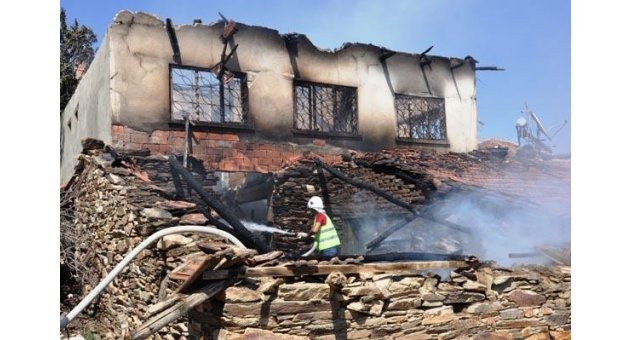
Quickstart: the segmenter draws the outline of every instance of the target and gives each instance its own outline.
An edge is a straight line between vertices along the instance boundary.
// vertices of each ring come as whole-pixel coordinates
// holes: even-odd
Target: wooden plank
[[[214,271],[206,271],[203,275],[203,280],[216,280],[230,278],[263,277],[275,277],[307,275],[327,275],[333,272],[339,272],[347,274],[354,273],[370,273],[407,272],[425,270],[451,268],[457,268],[466,266],[465,261],[422,261],[420,262],[370,263],[359,265],[322,265],[303,267],[277,266],[273,267],[257,267],[251,268],[243,267]]]
[[[200,270],[205,270],[209,261],[210,261],[210,256],[205,255],[197,255],[190,258],[170,272],[168,275],[170,279],[175,280],[184,281],[188,280],[193,276]]]
[[[233,215],[225,205],[207,193],[201,184],[193,178],[192,174],[178,162],[174,155],[170,155],[168,160],[174,170],[181,175],[182,179],[199,195],[206,204],[215,211],[234,229],[232,232],[236,236],[249,248],[254,248],[263,253],[267,251],[268,247],[261,238],[255,235],[246,228],[243,225],[237,217]]]
[[[187,289],[193,285],[207,268],[212,264],[213,257],[204,254],[189,259],[170,273],[169,277],[174,280],[179,280],[184,281],[176,290],[177,293],[185,293]]]
[[[177,294],[175,297],[177,303],[173,303],[168,307],[162,310],[158,313],[154,315],[146,322],[137,329],[132,336],[133,337],[139,332],[150,325],[151,325],[158,321],[175,312],[181,304],[183,299],[181,295]]]
[[[164,311],[144,324],[134,331],[132,338],[134,340],[144,339],[158,331],[163,327],[183,316],[187,315],[188,311],[195,307],[237,281],[234,279],[220,281],[211,283],[205,286],[195,293],[188,296],[180,302]]]
[[[365,246],[370,251],[375,248],[382,243],[382,241],[389,237],[390,235],[406,226],[413,221],[421,217],[418,215],[407,215],[404,219],[393,226],[387,229],[378,235]]]
[[[271,261],[281,257],[281,256],[285,254],[281,251],[275,250],[277,251],[271,251],[271,252],[259,255],[253,256],[252,261],[255,265],[262,264],[260,263]]]
[[[169,297],[165,300],[157,303],[149,307],[147,311],[146,317],[150,317],[169,308],[182,299],[182,297],[178,294],[176,294]]]

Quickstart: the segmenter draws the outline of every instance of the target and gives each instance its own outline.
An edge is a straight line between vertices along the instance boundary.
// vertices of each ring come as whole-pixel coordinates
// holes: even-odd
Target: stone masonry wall
[[[441,280],[439,276],[430,273],[414,276],[398,276],[392,274],[344,276],[334,272],[326,280],[313,277],[279,279],[247,280],[237,287],[230,287],[220,296],[203,304],[189,314],[189,331],[192,339],[241,339],[252,338],[275,339],[364,339],[368,338],[395,339],[571,339],[571,272],[570,267],[523,266],[511,268],[482,267],[476,270],[459,270],[451,272],[447,280]]]
[[[178,225],[206,225],[208,220],[202,213],[204,208],[192,202],[177,200],[171,179],[146,182],[146,173],[156,180],[155,171],[167,177],[168,172],[160,169],[169,169],[168,161],[155,158],[147,158],[137,161],[144,165],[143,169],[132,169],[114,165],[114,160],[108,153],[94,156],[84,154],[79,156],[79,163],[73,179],[63,191],[72,198],[72,220],[62,230],[62,244],[67,242],[63,237],[68,232],[78,240],[67,245],[72,253],[72,257],[86,264],[89,278],[71,297],[62,296],[61,312],[67,312],[76,305],[135,247],[152,234],[162,229]],[[92,304],[70,323],[70,328],[91,332],[105,339],[127,339],[133,330],[145,322],[155,304],[167,298],[177,287],[176,283],[168,279],[167,274],[186,260],[189,255],[199,252],[196,242],[208,242],[209,237],[202,234],[186,233],[165,236],[142,251],[107,287]],[[154,338],[179,339],[187,337],[186,319],[174,322],[157,333]],[[193,171],[194,176],[203,183],[212,182],[208,174],[205,179]]]

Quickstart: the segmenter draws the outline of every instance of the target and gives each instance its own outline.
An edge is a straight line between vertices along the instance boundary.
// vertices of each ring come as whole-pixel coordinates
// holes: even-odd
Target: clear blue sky
[[[306,34],[318,47],[334,49],[346,42],[371,43],[399,51],[419,53],[434,44],[431,54],[452,57],[474,56],[481,66],[493,65],[507,68],[504,72],[478,72],[477,93],[479,120],[485,124],[479,127],[480,140],[495,138],[516,141],[514,124],[526,102],[548,129],[567,119],[570,123],[554,137],[555,146],[554,153],[570,153],[571,93],[571,18],[570,1],[564,0],[514,0],[432,0],[410,1],[395,0],[383,1],[247,1],[243,0],[219,1],[97,1],[61,0],[69,21],[75,19],[92,28],[101,42],[106,28],[119,10],[143,11],[157,15],[162,19],[171,18],[175,24],[191,23],[196,17],[207,23],[219,20],[218,11],[233,20],[247,24],[266,26],[283,33],[296,32]]]

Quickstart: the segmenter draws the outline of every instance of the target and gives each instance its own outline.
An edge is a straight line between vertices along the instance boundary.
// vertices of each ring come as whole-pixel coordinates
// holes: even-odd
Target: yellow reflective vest
[[[338,236],[334,225],[331,218],[325,213],[320,212],[326,216],[326,224],[320,226],[320,230],[316,235],[316,239],[318,243],[317,250],[320,251],[338,246],[341,244],[340,240]]]

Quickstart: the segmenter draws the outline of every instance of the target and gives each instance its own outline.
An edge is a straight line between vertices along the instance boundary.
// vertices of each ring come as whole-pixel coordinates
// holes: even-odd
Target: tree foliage
[[[66,22],[66,15],[65,10],[61,7],[60,16],[60,111],[64,109],[78,85],[78,80],[76,76],[77,67],[82,64],[87,68],[94,57],[94,50],[93,46],[97,40],[96,36],[90,28],[84,25],[80,25],[76,19],[69,27]]]

